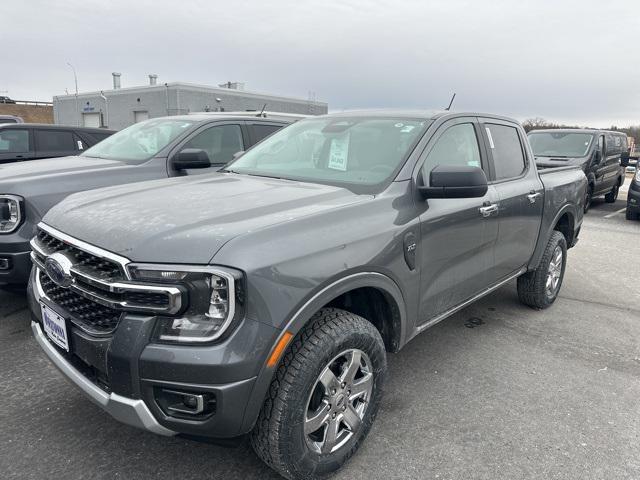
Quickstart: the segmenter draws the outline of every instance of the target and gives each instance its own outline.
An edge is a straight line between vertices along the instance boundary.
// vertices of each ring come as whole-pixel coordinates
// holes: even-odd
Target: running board
[[[481,298],[496,290],[527,271],[526,267],[522,267],[517,273],[513,274],[489,288],[476,295],[459,305],[437,316],[423,324],[417,327],[417,332],[419,333],[436,324]]]

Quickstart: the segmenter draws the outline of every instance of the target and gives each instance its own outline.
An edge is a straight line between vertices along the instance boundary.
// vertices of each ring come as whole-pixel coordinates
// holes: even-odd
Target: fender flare
[[[538,265],[539,263],[545,248],[553,232],[555,227],[563,215],[568,213],[572,218],[574,223],[573,228],[573,235],[575,239],[576,223],[576,219],[578,218],[577,211],[578,206],[574,204],[567,204],[558,211],[548,227],[544,237],[539,236],[538,243],[528,267],[528,271],[534,270]]]
[[[399,346],[406,342],[407,330],[407,310],[403,295],[397,283],[389,276],[379,272],[371,271],[362,271],[348,274],[335,279],[315,290],[293,314],[274,343],[274,347],[286,332],[293,334],[293,339],[315,313],[325,305],[346,292],[359,288],[368,287],[377,288],[390,297],[397,305],[399,312],[397,339],[393,342]],[[277,368],[267,368],[266,359],[260,370],[246,406],[242,428],[242,432],[249,432],[254,426]]]

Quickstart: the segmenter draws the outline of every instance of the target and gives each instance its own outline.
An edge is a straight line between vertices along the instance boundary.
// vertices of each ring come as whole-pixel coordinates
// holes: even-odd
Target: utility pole
[[[80,114],[78,104],[78,87],[77,76],[75,68],[70,62],[67,62],[67,65],[72,69],[74,77],[75,87],[75,103],[76,115],[77,119],[76,121],[78,128],[80,125]]]

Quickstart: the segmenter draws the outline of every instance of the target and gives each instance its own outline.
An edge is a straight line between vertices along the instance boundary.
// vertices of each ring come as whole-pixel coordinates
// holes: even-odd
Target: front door
[[[488,286],[487,272],[493,267],[494,247],[498,230],[497,215],[488,212],[497,204],[496,190],[490,187],[486,195],[480,198],[446,199],[426,199],[426,208],[420,216],[421,238],[419,242],[419,260],[421,268],[421,289],[419,309],[419,320],[423,328],[440,315],[474,296]],[[427,148],[420,172],[423,184],[428,185],[430,171],[438,165],[465,165],[482,167],[488,173],[484,144],[479,133],[479,126],[475,118],[457,118],[442,125]]]
[[[211,168],[195,169],[186,170],[187,175],[210,173],[218,170],[224,166],[233,159],[234,154],[246,149],[243,131],[240,124],[232,123],[227,124],[217,124],[213,126],[207,126],[200,129],[190,138],[183,143],[177,150],[178,151],[185,149],[199,149],[203,150],[207,153],[212,166]]]
[[[515,124],[494,119],[481,120],[482,130],[486,140],[488,155],[492,161],[494,184],[499,200],[499,231],[495,249],[495,265],[491,272],[491,282],[495,283],[516,272],[529,262],[536,245],[542,217],[544,198],[543,186],[537,174],[535,163],[526,151],[524,134]]]

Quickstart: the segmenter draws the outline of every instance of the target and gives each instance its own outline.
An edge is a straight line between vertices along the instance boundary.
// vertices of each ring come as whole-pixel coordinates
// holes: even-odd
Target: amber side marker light
[[[268,359],[267,364],[269,368],[276,366],[278,363],[282,354],[286,348],[289,342],[293,338],[293,334],[289,332],[284,332],[284,333],[277,343]]]

